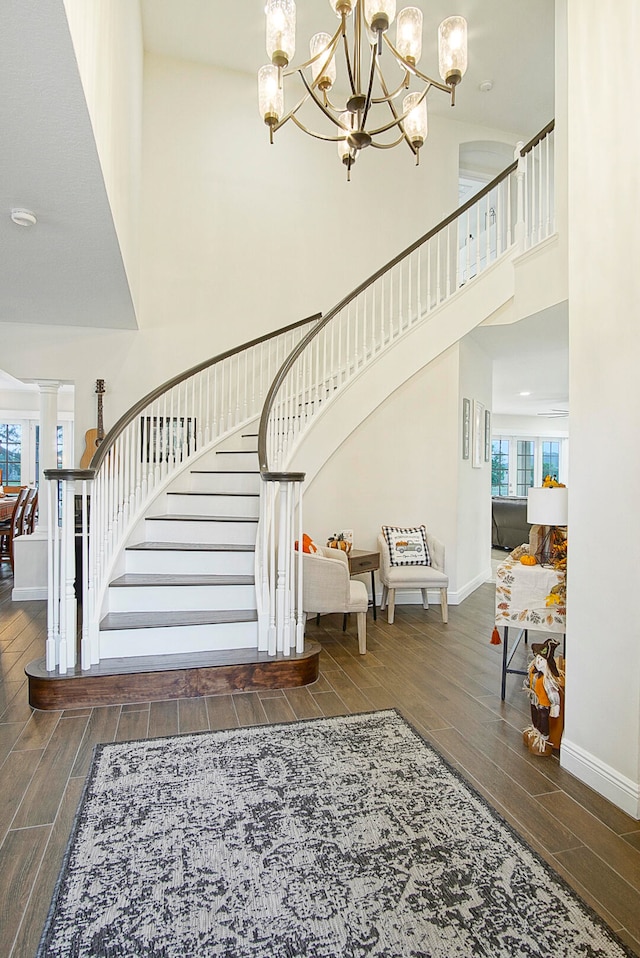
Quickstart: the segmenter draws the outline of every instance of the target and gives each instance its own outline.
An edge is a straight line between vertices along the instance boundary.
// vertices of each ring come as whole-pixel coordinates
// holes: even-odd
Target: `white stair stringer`
[[[106,612],[101,618],[99,635],[101,659],[257,648],[257,619],[254,575],[260,480],[258,468],[255,433],[243,437],[240,433],[188,464],[158,496],[134,531],[134,540],[126,544],[119,570],[108,586]]]

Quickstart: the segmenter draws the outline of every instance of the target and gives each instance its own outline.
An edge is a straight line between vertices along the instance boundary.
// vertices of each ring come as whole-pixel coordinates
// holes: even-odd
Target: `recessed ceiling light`
[[[522,391],[518,394],[522,397],[526,397],[531,395],[531,392],[529,391]]]
[[[15,208],[11,210],[11,219],[16,225],[23,226],[32,226],[36,224],[37,220],[35,214],[28,210],[20,208]]]

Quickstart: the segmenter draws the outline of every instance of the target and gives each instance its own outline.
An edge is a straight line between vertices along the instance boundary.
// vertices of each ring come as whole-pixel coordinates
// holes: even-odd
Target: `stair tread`
[[[235,450],[217,450],[215,455],[236,455],[257,454],[259,450],[255,449],[237,449]]]
[[[230,477],[236,475],[259,475],[260,471],[256,469],[248,470],[230,470],[198,469],[191,469],[190,474],[207,475],[222,475]]]
[[[111,581],[110,586],[122,587],[157,586],[213,586],[254,585],[255,579],[253,575],[226,575],[204,574],[193,575],[187,574],[158,574],[126,573]]]
[[[199,515],[183,514],[163,514],[161,515],[153,515],[145,517],[146,521],[186,521],[209,522],[225,522],[258,523],[258,517],[242,516]]]
[[[234,544],[174,542],[156,541],[145,541],[127,547],[127,551],[185,551],[208,552],[255,552],[255,546],[250,544]]]
[[[234,497],[246,497],[259,498],[259,493],[230,491],[220,492],[205,492],[193,491],[170,491],[166,495],[196,496],[204,496],[217,497],[221,496]]]
[[[99,627],[101,631],[132,629],[157,628],[179,626],[214,625],[257,621],[257,612],[253,610],[202,610],[200,611],[131,612],[111,612],[104,616]]]

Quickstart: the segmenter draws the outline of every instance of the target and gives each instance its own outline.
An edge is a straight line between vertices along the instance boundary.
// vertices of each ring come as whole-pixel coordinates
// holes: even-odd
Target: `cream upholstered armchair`
[[[368,605],[368,596],[367,589],[363,582],[350,579],[348,559],[345,552],[330,548],[318,547],[318,553],[303,553],[303,612],[307,615],[337,612],[347,613],[352,612],[356,613],[359,650],[361,654],[366,654],[366,616]]]
[[[388,621],[391,625],[394,620],[396,589],[415,590],[419,589],[422,594],[424,610],[429,608],[427,593],[428,588],[440,590],[442,622],[448,623],[448,614],[447,591],[449,582],[448,577],[444,572],[445,549],[443,543],[426,531],[426,541],[430,556],[431,565],[392,565],[388,542],[382,533],[378,538],[378,547],[381,558],[379,576],[382,584],[381,611],[388,605]]]

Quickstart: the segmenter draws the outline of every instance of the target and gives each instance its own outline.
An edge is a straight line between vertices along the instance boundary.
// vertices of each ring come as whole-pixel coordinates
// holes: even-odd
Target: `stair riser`
[[[191,472],[190,477],[190,489],[194,492],[204,492],[223,493],[227,492],[252,493],[259,493],[261,481],[258,473],[234,473],[222,474],[215,472]]]
[[[200,494],[196,495],[187,495],[175,493],[166,496],[168,511],[170,515],[216,515],[241,517],[252,516],[257,518],[259,514],[259,497],[238,495],[226,496],[221,494],[211,495]]]
[[[228,471],[245,470],[256,470],[258,467],[258,461],[257,452],[253,451],[237,452],[232,453],[218,452],[213,459],[209,461],[208,467],[218,470]]]
[[[160,542],[213,543],[255,544],[257,522],[248,522],[236,523],[232,521],[227,522],[176,520],[171,520],[148,518],[145,522],[145,533],[147,541]]]
[[[111,587],[108,594],[109,612],[146,612],[241,609],[245,610],[256,609],[255,587],[243,584],[242,586],[141,586]]]
[[[218,625],[178,626],[163,628],[133,629],[114,630],[101,632],[99,637],[101,658],[109,658],[172,654],[177,652],[184,653],[208,651],[218,651],[226,649],[252,648],[257,646],[257,622],[227,623]]]
[[[250,575],[254,573],[255,557],[254,552],[201,552],[165,551],[151,552],[131,550],[126,552],[125,569],[126,573],[147,574],[203,574]]]

